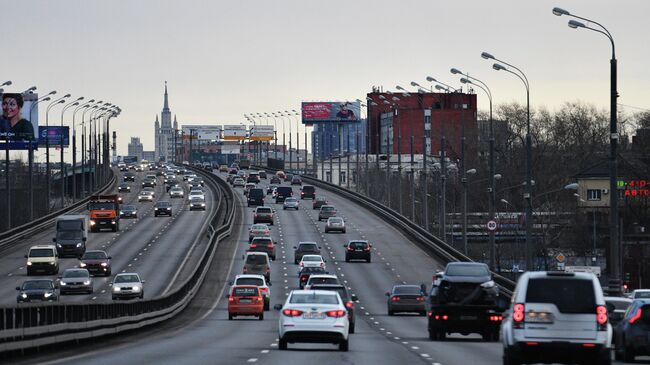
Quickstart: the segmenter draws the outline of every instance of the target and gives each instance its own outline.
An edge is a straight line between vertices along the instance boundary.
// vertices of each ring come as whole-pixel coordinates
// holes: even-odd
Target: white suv
[[[573,363],[585,361],[590,364],[611,364],[611,354],[612,328],[609,324],[606,305],[600,284],[596,277],[590,273],[538,272],[526,272],[519,279],[512,298],[511,307],[504,317],[501,328],[504,349],[503,358],[503,365],[527,363],[548,362]]]

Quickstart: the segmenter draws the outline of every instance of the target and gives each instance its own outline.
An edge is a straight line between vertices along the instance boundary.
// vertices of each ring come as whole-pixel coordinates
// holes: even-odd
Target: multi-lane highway
[[[210,285],[225,285],[211,295],[202,297],[202,304],[190,309],[196,312],[171,326],[124,336],[121,340],[99,341],[75,351],[70,349],[63,353],[41,356],[38,361],[45,364],[121,364],[144,363],[167,364],[241,364],[250,363],[273,364],[299,363],[318,364],[389,364],[402,363],[425,364],[501,364],[502,345],[498,342],[486,342],[476,335],[451,335],[444,341],[432,341],[428,339],[425,317],[410,315],[387,316],[385,293],[395,284],[431,284],[432,275],[441,265],[372,213],[349,202],[337,195],[319,190],[317,194],[326,196],[346,220],[347,234],[324,234],[324,222],[320,222],[310,200],[303,200],[299,211],[285,211],[267,195],[266,203],[276,209],[272,236],[277,243],[277,260],[272,263],[271,306],[283,302],[290,291],[298,288],[298,267],[293,262],[293,246],[302,241],[317,241],[321,247],[330,273],[336,273],[345,284],[360,300],[354,305],[357,317],[355,333],[350,335],[350,352],[340,352],[336,346],[325,344],[290,344],[287,351],[279,350],[277,338],[278,312],[271,309],[262,322],[253,317],[241,317],[229,322],[227,312],[227,281],[242,272],[243,262],[242,256],[248,245],[248,227],[253,223],[252,208],[247,209],[241,188],[236,188],[240,214],[230,241],[232,245],[227,257],[220,257],[218,263],[222,277],[208,281]],[[368,239],[373,245],[371,263],[357,262],[345,263],[343,244],[352,239]],[[263,181],[261,186],[266,186],[268,180]],[[294,186],[294,196],[299,192]]]
[[[93,277],[94,294],[73,294],[61,296],[60,302],[76,302],[88,300],[99,301],[111,301],[111,294],[109,284],[114,275],[121,272],[138,272],[145,281],[145,298],[158,295],[168,290],[172,280],[189,251],[197,234],[204,223],[210,209],[214,209],[216,205],[212,203],[213,193],[206,188],[206,199],[208,203],[208,211],[188,211],[187,199],[170,199],[166,191],[161,177],[157,178],[154,202],[138,202],[137,197],[145,172],[136,173],[136,181],[131,183],[131,192],[122,194],[124,203],[135,205],[138,210],[138,219],[121,219],[119,232],[104,231],[88,234],[87,250],[105,250],[111,257],[112,277]],[[52,244],[52,239],[55,235],[54,226],[18,243],[0,257],[0,305],[10,306],[16,303],[16,288],[25,280],[39,278],[48,278],[57,279],[56,275],[42,276],[27,276],[25,255],[31,246],[41,244]],[[162,216],[154,217],[154,204],[161,200],[172,201],[172,217]],[[61,275],[65,269],[78,266],[80,261],[75,258],[61,258],[59,262]],[[122,174],[117,172],[118,182],[122,182]]]

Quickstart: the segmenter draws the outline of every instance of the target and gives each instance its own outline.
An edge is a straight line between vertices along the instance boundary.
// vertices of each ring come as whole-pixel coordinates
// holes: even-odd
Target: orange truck
[[[119,197],[116,193],[111,195],[99,195],[91,196],[87,207],[89,211],[90,225],[91,232],[98,232],[102,229],[110,229],[115,232],[119,231]]]

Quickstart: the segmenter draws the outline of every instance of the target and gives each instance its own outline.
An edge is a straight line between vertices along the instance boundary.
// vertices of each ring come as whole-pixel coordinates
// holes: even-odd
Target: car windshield
[[[264,238],[257,238],[253,239],[252,244],[261,244],[265,245],[267,244],[271,244],[273,243],[271,239],[266,237]]]
[[[238,278],[236,284],[239,285],[250,285],[263,286],[265,281],[261,278]]]
[[[329,218],[329,222],[334,223],[343,223],[343,219],[341,218]]]
[[[115,283],[131,283],[138,282],[140,281],[137,275],[129,274],[125,274],[127,275],[119,275],[115,277]]]
[[[123,205],[121,208],[122,211],[135,211],[135,206],[131,205]]]
[[[190,199],[192,203],[199,203],[204,202],[204,199],[203,198],[199,196],[195,196]]]
[[[182,192],[182,188],[178,187],[175,187],[170,190],[173,192]]]
[[[267,257],[263,255],[248,255],[246,261],[247,264],[266,264],[267,262]]]
[[[356,249],[360,249],[365,248],[368,244],[365,242],[350,242],[349,245],[350,248]]]
[[[31,251],[30,249],[29,257],[53,257],[54,253],[52,249],[32,249]]]
[[[395,286],[393,289],[393,293],[396,294],[414,294],[418,295],[421,294],[421,288],[418,286]]]
[[[233,296],[258,296],[259,294],[258,288],[250,287],[237,287],[233,289]]]
[[[526,302],[537,303],[546,303],[555,304],[560,312],[565,313],[595,313],[594,310],[596,304],[593,284],[591,280],[571,278],[533,278],[529,280],[526,292]]]
[[[640,291],[634,293],[634,298],[637,299],[650,298],[650,291]]]
[[[334,294],[329,294],[310,292],[312,293],[298,293],[294,292],[291,297],[290,302],[292,304],[339,304],[338,297]]]
[[[81,231],[61,231],[57,233],[57,237],[58,239],[67,240],[82,239],[83,235]]]
[[[321,209],[321,211],[330,212],[330,211],[334,211],[335,209],[334,207],[328,206],[323,206]]]
[[[89,210],[112,210],[115,208],[115,204],[111,202],[91,202],[93,203],[89,203]]]
[[[338,279],[336,278],[322,277],[312,277],[314,276],[310,277],[309,282],[311,285],[322,284],[338,284]]]
[[[169,202],[159,202],[154,206],[159,207],[167,207],[171,206],[171,203]]]
[[[202,191],[194,190],[192,191],[190,191],[190,195],[203,195],[203,192]]]
[[[83,255],[82,259],[88,260],[101,259],[106,259],[107,257],[106,253],[104,252],[94,251],[96,252],[88,251]]]
[[[305,261],[313,262],[314,261],[322,261],[322,258],[319,256],[309,255],[305,255],[307,256],[303,256],[302,260]]]
[[[88,277],[89,275],[87,271],[85,270],[66,270],[65,272],[64,270],[63,277],[66,278],[71,278],[84,277]]]
[[[287,203],[294,203],[298,202],[298,200],[294,198],[288,198],[284,201]]]
[[[318,249],[317,245],[314,243],[304,243],[299,245],[298,249],[304,251],[317,251]]]
[[[490,276],[489,272],[486,266],[480,265],[449,265],[444,273],[449,276]]]
[[[268,225],[256,224],[251,227],[251,230],[266,230],[268,229]]]
[[[259,213],[272,213],[271,208],[257,208],[256,212]]]
[[[35,280],[33,281],[28,281],[23,283],[22,288],[24,290],[30,290],[49,289],[53,289],[53,285],[52,281],[48,280]]]

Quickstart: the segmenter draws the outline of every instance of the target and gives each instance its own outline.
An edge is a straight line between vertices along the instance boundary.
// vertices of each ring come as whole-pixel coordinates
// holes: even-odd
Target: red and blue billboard
[[[360,121],[360,103],[355,101],[356,102],[302,102],[302,124],[327,123],[354,123]]]

